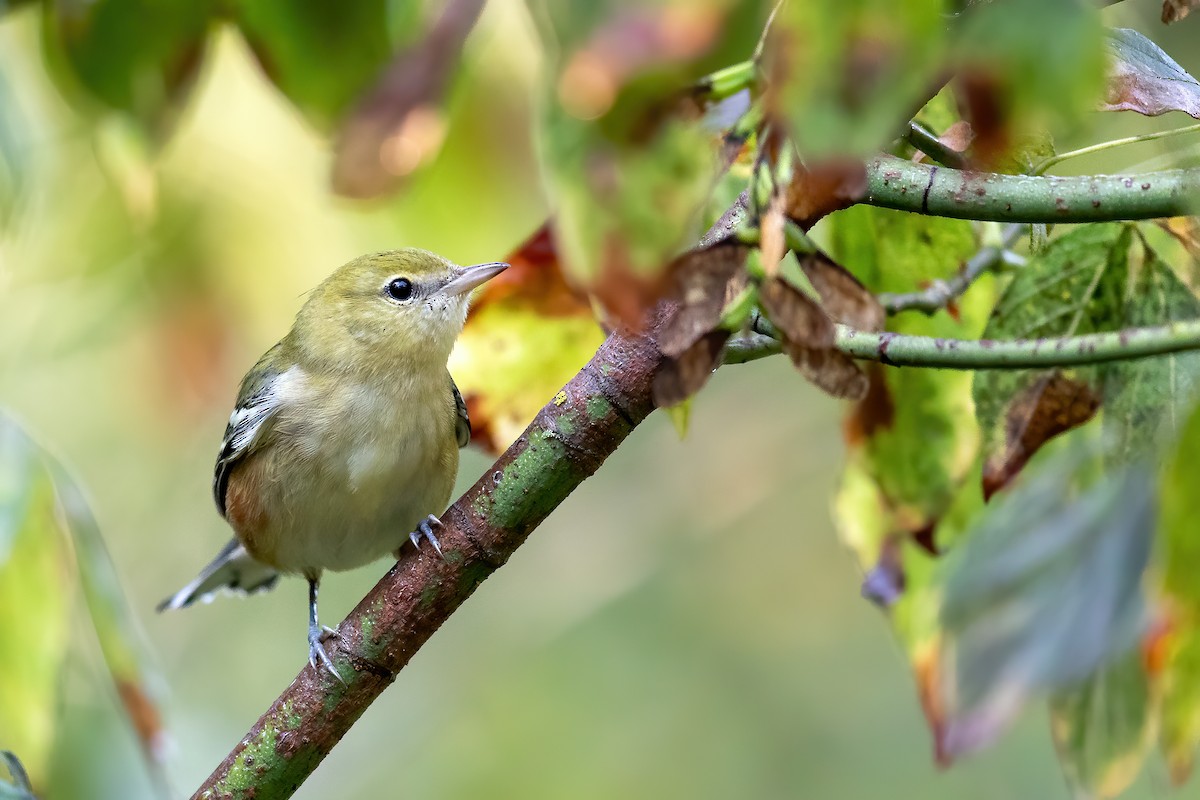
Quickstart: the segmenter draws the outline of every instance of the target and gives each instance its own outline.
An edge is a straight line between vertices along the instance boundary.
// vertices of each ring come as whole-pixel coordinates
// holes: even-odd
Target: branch
[[[905,135],[906,142],[939,164],[957,169],[965,166],[966,162],[964,155],[944,145],[935,134],[913,119],[908,125]]]
[[[1200,198],[1200,168],[1169,170],[1138,175],[1106,175],[1071,177],[1011,175],[963,171],[915,163],[889,156],[880,156],[867,163],[868,183],[868,204],[929,215],[985,221],[1068,223],[1145,219],[1190,214]]]
[[[836,326],[834,348],[855,358],[897,366],[957,369],[1017,369],[1091,365],[1115,361],[1131,360],[1200,349],[1200,320],[1188,320],[1164,325],[1085,335],[1027,340],[966,340],[917,336],[885,332],[865,332],[840,324]],[[724,364],[741,364],[782,353],[778,332],[768,320],[756,313],[749,332],[730,339],[724,357]]]
[[[888,313],[896,313],[907,310],[919,310],[929,315],[947,306],[950,302],[963,294],[980,276],[996,267],[1004,258],[1007,251],[1014,245],[1025,229],[1024,225],[1014,224],[1006,228],[998,246],[985,246],[966,262],[960,271],[948,280],[933,280],[925,290],[903,294],[881,293],[876,297]]]
[[[1190,350],[1200,349],[1200,319],[1164,325],[1085,335],[1027,340],[963,340],[904,335],[889,332],[869,333],[838,325],[835,348],[853,357],[898,366],[913,366],[958,369],[1016,369],[1038,367],[1076,366],[1142,358]]]
[[[439,535],[447,561],[410,549],[338,627],[338,638],[330,640],[330,655],[345,683],[307,665],[192,797],[273,800],[290,796],[437,629],[493,571],[502,566],[533,529],[597,468],[653,409],[649,385],[662,357],[653,338],[614,333],[476,484],[441,517],[445,528]]]

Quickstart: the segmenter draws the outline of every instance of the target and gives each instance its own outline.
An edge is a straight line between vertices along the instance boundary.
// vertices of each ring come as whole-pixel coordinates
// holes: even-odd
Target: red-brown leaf
[[[716,327],[727,304],[744,289],[748,281],[748,276],[743,267],[750,248],[732,239],[726,239],[706,248],[694,248],[676,259],[668,269],[667,274],[670,287],[667,295],[677,304],[658,331],[658,340],[663,352],[670,356],[679,356],[688,349],[701,337]]]
[[[731,334],[727,331],[718,329],[703,335],[678,357],[665,359],[653,381],[652,390],[655,405],[660,408],[676,405],[694,394],[707,383],[713,372],[720,364],[725,344]]]
[[[1200,83],[1154,43],[1136,31],[1118,28],[1111,31],[1109,43],[1112,58],[1105,102],[1100,107],[1105,110],[1131,110],[1141,114],[1154,116],[1173,111],[1182,111],[1195,118],[1200,118]]]
[[[883,329],[886,313],[873,294],[869,291],[847,270],[823,253],[815,253],[800,258],[800,266],[821,298],[821,305],[829,316],[837,321],[865,331],[879,331]]]
[[[868,189],[865,165],[859,159],[833,158],[818,162],[808,167],[798,166],[788,190],[786,200],[787,214],[806,231],[824,216],[855,204],[865,197]]]
[[[1170,24],[1178,21],[1186,17],[1194,7],[1200,4],[1200,0],[1164,0],[1162,8],[1161,20],[1165,24]]]
[[[411,48],[397,53],[374,86],[360,101],[342,126],[336,147],[332,178],[334,191],[344,196],[361,199],[379,197],[395,189],[404,177],[431,159],[440,149],[446,126],[440,108],[442,98],[464,43],[483,7],[483,0],[449,0],[442,14],[424,38]]]
[[[1005,418],[1005,444],[1000,452],[989,454],[983,467],[983,494],[988,499],[1012,480],[1041,446],[1054,437],[1085,423],[1094,416],[1099,406],[1099,397],[1088,384],[1075,380],[1056,370],[1039,380],[1013,399],[1008,407]]]

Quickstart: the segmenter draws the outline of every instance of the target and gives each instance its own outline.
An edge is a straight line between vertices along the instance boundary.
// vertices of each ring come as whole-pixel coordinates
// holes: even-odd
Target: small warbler
[[[303,574],[309,585],[309,663],[319,662],[336,675],[322,641],[334,631],[318,625],[317,592],[323,570],[349,570],[399,550],[407,538],[418,547],[424,537],[440,555],[436,516],[449,502],[458,467],[458,449],[469,443],[470,427],[466,406],[446,367],[450,352],[465,322],[471,290],[507,268],[502,262],[461,267],[424,250],[404,249],[363,256],[340,267],[310,294],[288,334],[265,354],[243,380],[217,459],[213,487],[216,505],[236,535],[196,579],[160,604],[159,610],[185,607],[224,588],[247,594],[272,588],[281,573]]]

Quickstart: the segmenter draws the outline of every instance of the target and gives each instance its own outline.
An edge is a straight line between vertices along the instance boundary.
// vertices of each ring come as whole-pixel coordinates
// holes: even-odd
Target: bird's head
[[[497,262],[462,267],[428,251],[412,248],[363,255],[340,267],[314,290],[298,315],[294,331],[299,345],[321,360],[388,369],[398,363],[433,361],[444,365],[465,322],[471,290],[503,271],[509,265]]]

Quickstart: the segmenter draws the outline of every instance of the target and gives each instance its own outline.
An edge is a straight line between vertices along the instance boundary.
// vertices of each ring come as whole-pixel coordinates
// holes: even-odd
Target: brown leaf
[[[849,448],[861,446],[878,432],[890,429],[894,425],[896,411],[894,402],[888,388],[883,365],[876,362],[870,362],[866,367],[868,386],[866,393],[853,407],[843,422],[843,436]]]
[[[1186,17],[1194,7],[1200,4],[1200,0],[1164,0],[1162,8],[1161,20],[1165,24],[1170,24],[1178,21]]]
[[[782,277],[775,276],[765,280],[760,289],[760,305],[773,324],[780,330],[787,342],[810,348],[825,349],[832,347],[835,334],[833,322],[820,305]]]
[[[696,341],[716,327],[727,304],[745,288],[749,278],[743,267],[750,249],[733,239],[725,239],[709,247],[693,249],[677,258],[668,269],[669,297],[677,303],[677,307],[664,321],[657,334],[660,346],[665,354],[676,357],[688,350]]]
[[[786,205],[788,215],[806,231],[820,219],[833,212],[854,205],[866,196],[868,187],[865,165],[861,160],[845,158],[830,158],[807,167],[797,166],[795,174],[787,190]]]
[[[987,455],[983,470],[983,492],[986,500],[1010,482],[1042,445],[1054,437],[1086,422],[1094,416],[1099,406],[1099,398],[1090,385],[1068,377],[1061,371],[1055,370],[1012,399],[1005,416],[1005,443],[1002,451]]]
[[[724,346],[730,335],[729,331],[718,329],[703,335],[678,357],[665,359],[653,381],[652,392],[655,405],[660,408],[677,405],[700,390],[707,382],[721,361]]]
[[[964,71],[957,83],[959,101],[963,108],[963,114],[973,133],[974,165],[981,169],[990,169],[1005,158],[1013,144],[1012,117],[1004,78],[980,67]]]
[[[485,0],[448,0],[445,10],[423,39],[414,46],[396,54],[375,85],[360,101],[342,126],[335,150],[332,181],[334,191],[340,195],[360,199],[380,197],[395,189],[403,178],[434,157],[440,149],[445,130],[445,122],[440,109],[441,101],[465,40],[479,16]]]
[[[598,30],[585,46],[569,58],[558,80],[557,95],[564,109],[573,116],[586,120],[601,117],[611,109],[625,83],[636,75],[660,65],[691,60],[708,51],[720,32],[721,16],[715,9],[698,6],[677,5],[661,9],[640,9],[620,13]]]
[[[885,322],[885,311],[873,294],[866,289],[851,273],[823,253],[816,253],[800,258],[800,266],[821,298],[821,305],[829,316],[835,320],[864,331],[881,331]]]
[[[759,222],[760,236],[760,254],[763,267],[768,275],[775,275],[779,265],[787,250],[785,239],[785,201],[782,193],[775,191],[770,197],[767,207],[763,211]]]
[[[115,684],[119,697],[140,743],[146,752],[157,760],[162,757],[167,741],[167,736],[156,704],[145,692],[142,687],[130,681],[118,679]]]
[[[1136,31],[1118,28],[1110,31],[1109,45],[1111,56],[1110,74],[1105,102],[1100,105],[1103,110],[1130,110],[1146,115],[1154,116],[1173,111],[1181,111],[1200,120],[1200,83],[1154,43]]]
[[[852,358],[831,347],[825,348],[811,347],[785,340],[783,346],[784,352],[788,354],[797,368],[808,380],[831,396],[851,400],[860,400],[867,395],[869,388],[869,380]]]

